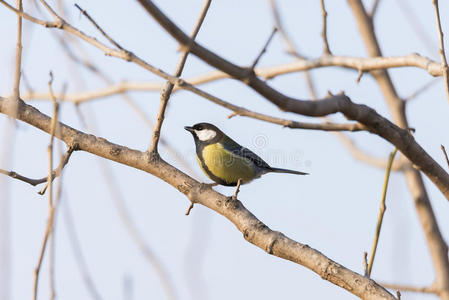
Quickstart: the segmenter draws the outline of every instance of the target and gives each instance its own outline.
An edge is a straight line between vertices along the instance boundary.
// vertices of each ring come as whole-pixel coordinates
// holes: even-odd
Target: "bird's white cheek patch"
[[[200,141],[207,141],[214,138],[216,136],[216,132],[213,130],[208,129],[204,129],[200,131],[195,130],[195,132]]]

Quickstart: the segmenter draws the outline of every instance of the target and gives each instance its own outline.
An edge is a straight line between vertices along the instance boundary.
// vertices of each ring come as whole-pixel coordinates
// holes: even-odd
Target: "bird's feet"
[[[239,177],[236,187],[236,189],[232,197],[230,198],[234,201],[237,200],[237,196],[240,190],[240,187],[242,179],[240,178]]]

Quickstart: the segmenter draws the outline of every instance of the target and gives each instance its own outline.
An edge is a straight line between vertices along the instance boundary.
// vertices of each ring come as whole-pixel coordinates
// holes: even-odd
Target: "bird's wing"
[[[262,169],[267,169],[271,170],[271,167],[261,158],[256,154],[250,150],[244,147],[243,147],[231,139],[229,138],[224,138],[226,139],[222,143],[225,149],[233,153],[234,154],[244,158],[255,164],[258,167]]]

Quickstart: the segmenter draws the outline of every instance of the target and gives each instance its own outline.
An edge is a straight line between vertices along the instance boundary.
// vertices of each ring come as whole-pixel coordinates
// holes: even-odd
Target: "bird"
[[[204,123],[198,123],[192,126],[185,126],[184,129],[190,132],[193,136],[196,147],[197,160],[201,168],[206,175],[217,184],[228,186],[237,186],[236,192],[233,197],[234,199],[241,184],[245,184],[267,173],[286,173],[300,175],[308,175],[308,173],[292,170],[272,167],[256,154],[250,150],[240,145],[228,136],[213,124]]]

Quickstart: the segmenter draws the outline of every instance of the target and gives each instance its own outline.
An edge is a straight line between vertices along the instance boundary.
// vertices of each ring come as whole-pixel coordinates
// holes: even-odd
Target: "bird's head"
[[[194,138],[195,142],[199,142],[209,144],[214,143],[220,140],[223,136],[223,134],[220,129],[219,129],[215,126],[209,123],[198,123],[191,127],[190,126],[186,126],[184,127],[187,131],[191,132]]]

